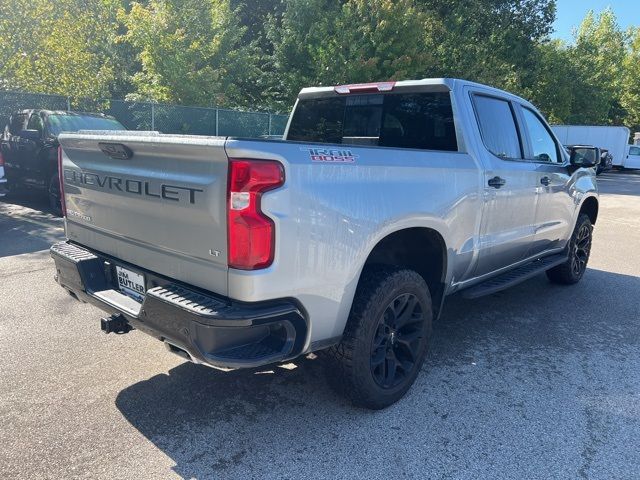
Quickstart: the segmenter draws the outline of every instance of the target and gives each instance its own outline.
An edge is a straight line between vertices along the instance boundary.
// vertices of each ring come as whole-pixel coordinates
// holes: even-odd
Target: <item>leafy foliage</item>
[[[444,76],[461,77],[506,89],[532,100],[555,122],[640,125],[640,28],[622,32],[611,10],[587,14],[570,44],[550,39],[557,0],[161,0],[14,0],[0,3],[0,88],[96,97],[113,96],[190,105],[243,106],[253,109],[289,110],[299,89],[305,86]]]
[[[614,14],[609,10],[605,10],[598,18],[591,11],[582,23],[577,33],[575,46],[569,49],[575,75],[581,80],[577,85],[569,121],[575,123],[620,123],[624,114],[620,103],[621,98],[624,61],[626,53],[626,36],[617,25]]]
[[[132,79],[137,91],[133,97],[193,105],[224,105],[242,103],[243,96],[240,79],[256,66],[252,61],[255,51],[252,44],[246,45],[241,42],[245,29],[239,25],[237,17],[231,9],[228,0],[152,0],[144,4],[134,2],[128,14],[121,11],[120,18],[128,30],[122,39],[131,44],[138,53],[142,69],[133,75]]]
[[[343,4],[328,0],[286,0],[284,11],[280,17],[271,17],[268,29],[268,37],[274,46],[271,65],[273,78],[278,79],[271,89],[274,94],[274,103],[282,108],[290,105],[297,92],[304,86],[424,77],[435,60],[429,34],[429,16],[417,7],[412,0],[349,0]]]
[[[625,123],[628,127],[633,127],[635,131],[640,130],[640,28],[636,28],[629,31],[629,39],[630,39],[628,52],[624,60],[624,73],[621,99],[621,103],[626,112]]]
[[[71,94],[81,96],[104,96],[116,79],[113,59],[108,47],[114,43],[116,35],[115,11],[117,6],[108,0],[59,0],[52,2],[45,0],[14,0],[0,3],[0,36],[2,44],[0,51],[0,85],[5,88],[17,89],[58,94]]]

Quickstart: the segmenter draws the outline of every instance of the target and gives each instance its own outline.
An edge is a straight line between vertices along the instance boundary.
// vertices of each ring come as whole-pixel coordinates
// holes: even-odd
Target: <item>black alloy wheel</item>
[[[349,318],[340,343],[328,349],[326,358],[328,378],[333,387],[352,401],[357,406],[373,409],[385,408],[402,398],[414,382],[420,372],[428,350],[433,314],[430,291],[423,277],[415,271],[391,266],[373,265],[363,270],[357,289]]]
[[[573,251],[571,254],[571,269],[575,276],[581,277],[586,269],[591,249],[591,241],[592,237],[591,232],[591,226],[588,224],[582,224],[579,229],[572,247]]]
[[[373,377],[378,385],[384,388],[392,388],[402,383],[405,378],[411,374],[422,351],[422,343],[427,340],[423,334],[424,315],[417,296],[408,292],[397,297],[387,306],[379,320],[375,336],[372,343],[370,364]]]
[[[581,213],[578,218],[572,236],[567,245],[567,259],[564,263],[552,268],[546,272],[547,276],[551,282],[561,284],[569,285],[577,283],[583,276],[586,271],[592,244],[593,226],[588,215]]]

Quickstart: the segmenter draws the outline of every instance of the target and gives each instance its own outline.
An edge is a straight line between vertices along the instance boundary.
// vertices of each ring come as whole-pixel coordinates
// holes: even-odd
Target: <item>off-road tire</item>
[[[355,296],[352,308],[341,342],[328,350],[327,360],[329,383],[340,393],[346,396],[357,406],[372,409],[382,409],[394,403],[404,396],[414,382],[420,371],[426,355],[430,338],[433,312],[430,292],[424,279],[416,272],[411,270],[381,266],[368,268],[363,271]],[[392,355],[398,362],[402,373],[397,385],[382,386],[376,378],[378,367],[374,367],[374,352],[383,347],[375,347],[374,340],[378,339],[382,330],[387,328],[386,321],[389,315],[388,308],[395,308],[396,302],[406,298],[411,300],[414,310],[411,315],[412,332],[405,337],[398,328],[396,340],[390,333],[391,349],[400,349],[399,356],[395,358],[395,353],[387,351],[383,357],[385,376],[387,372],[387,355]],[[415,359],[411,368],[406,369],[401,366],[400,354],[407,364],[407,358]],[[406,346],[408,339],[414,336],[417,340],[409,340],[416,353],[409,356],[410,347]],[[408,322],[398,315],[398,322]]]
[[[546,273],[549,280],[554,283],[568,285],[574,284],[580,281],[586,270],[591,248],[593,227],[588,215],[582,213],[579,216],[571,238],[568,245],[568,257],[566,262],[550,269]]]

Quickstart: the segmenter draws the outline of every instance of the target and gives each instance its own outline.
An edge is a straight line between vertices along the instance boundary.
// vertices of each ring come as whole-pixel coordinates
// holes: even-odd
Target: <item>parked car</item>
[[[194,362],[217,367],[244,368],[288,360],[313,351],[326,350],[331,381],[357,405],[377,409],[390,405],[407,393],[420,371],[430,342],[432,321],[441,314],[446,296],[459,291],[470,299],[494,293],[544,272],[554,284],[576,284],[585,274],[599,206],[594,170],[600,153],[593,147],[573,147],[567,154],[538,110],[523,98],[487,86],[453,78],[302,89],[283,140],[188,137],[150,132],[68,133],[60,135],[67,241],[52,246],[57,282],[75,297],[107,311],[100,325],[105,332],[125,333],[135,327],[165,343],[168,350]]]
[[[48,195],[51,208],[57,212],[61,212],[58,170],[58,135],[62,132],[73,132],[81,130],[125,130],[124,126],[113,117],[100,114],[31,109],[14,112],[11,116],[0,141],[0,151],[3,155],[8,188],[13,192],[28,188],[40,190]]]
[[[601,151],[600,158],[600,162],[596,168],[596,175],[599,175],[611,169],[612,167],[613,158],[610,152],[606,148],[601,148],[600,151]]]

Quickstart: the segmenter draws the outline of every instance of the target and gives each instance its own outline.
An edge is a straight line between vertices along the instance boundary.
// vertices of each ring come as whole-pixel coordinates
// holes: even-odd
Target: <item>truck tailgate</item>
[[[221,294],[227,295],[227,255],[226,198],[228,163],[223,138],[164,135],[153,132],[101,132],[60,134],[61,157],[67,214],[66,233],[70,240],[135,266]]]

